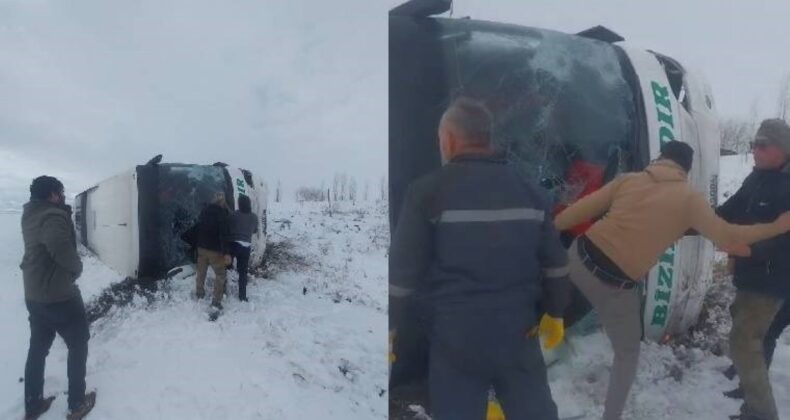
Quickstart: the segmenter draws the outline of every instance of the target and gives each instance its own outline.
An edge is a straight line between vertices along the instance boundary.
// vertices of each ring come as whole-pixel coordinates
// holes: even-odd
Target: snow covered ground
[[[88,387],[98,390],[97,404],[91,419],[367,419],[386,418],[387,395],[386,336],[386,256],[388,240],[386,204],[346,205],[329,214],[325,205],[271,204],[268,229],[279,253],[265,278],[253,278],[248,288],[249,303],[236,301],[235,273],[231,275],[230,295],[225,302],[225,312],[215,323],[207,322],[208,299],[197,303],[191,297],[195,278],[175,279],[160,291],[153,303],[141,298],[125,308],[114,310],[92,325],[87,379]],[[6,276],[0,302],[0,419],[23,417],[23,373],[29,335],[19,262],[23,253],[18,214],[4,212],[0,214],[0,267]],[[45,393],[59,396],[44,419],[63,418],[66,411],[66,348],[58,338],[47,360]],[[84,256],[85,271],[79,283],[86,302],[100,294],[103,289],[121,277],[90,256]]]

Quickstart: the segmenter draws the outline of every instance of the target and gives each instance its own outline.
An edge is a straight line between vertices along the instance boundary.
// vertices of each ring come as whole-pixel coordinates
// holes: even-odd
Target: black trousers
[[[29,319],[31,331],[29,351],[25,368],[25,403],[26,411],[30,411],[35,409],[43,397],[45,361],[55,337],[56,333],[61,336],[68,348],[67,368],[68,384],[68,405],[70,409],[75,409],[83,402],[86,386],[85,380],[89,338],[90,334],[84,304],[80,295],[67,301],[47,304],[29,301],[25,302],[29,313]]]
[[[239,277],[239,299],[243,300],[247,300],[246,290],[248,279],[248,267],[251,251],[251,247],[245,247],[234,241],[231,245],[231,253],[236,259],[236,267]]]
[[[530,366],[515,366],[509,369],[494,370],[485,375],[467,371],[464,366],[459,366],[452,362],[440,349],[433,347],[431,351],[429,380],[432,416],[437,420],[484,420],[486,416],[489,389],[493,388],[508,420],[558,420],[557,408],[552,398],[547,376],[547,369],[542,359]],[[535,347],[535,351],[539,354],[538,339],[531,339],[525,347],[525,352],[530,352],[526,347]]]
[[[552,397],[547,376],[547,370],[537,338],[527,338],[527,333],[533,324],[526,304],[520,307],[485,310],[469,310],[465,308],[434,313],[431,320],[429,370],[429,379],[431,414],[435,420],[485,420],[489,389],[493,389],[508,420],[558,420],[558,411]]]

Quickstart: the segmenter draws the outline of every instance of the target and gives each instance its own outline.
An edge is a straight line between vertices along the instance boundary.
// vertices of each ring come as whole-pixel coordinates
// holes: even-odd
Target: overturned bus
[[[657,157],[662,144],[673,139],[689,143],[696,152],[689,181],[716,206],[720,139],[713,98],[707,82],[667,55],[630,46],[618,34],[599,26],[577,34],[477,20],[431,17],[448,10],[450,0],[413,0],[389,11],[389,136],[390,228],[395,228],[406,189],[413,180],[441,166],[437,137],[438,120],[452,99],[462,94],[484,102],[494,114],[493,141],[518,166],[523,176],[543,186],[559,208],[573,202],[589,183],[601,185],[623,172],[640,170]],[[660,341],[688,329],[698,318],[706,291],[712,280],[713,244],[699,237],[686,237],[666,251],[644,281],[642,315],[645,339]],[[396,361],[392,368],[391,385],[396,385],[421,372],[425,355],[415,345],[410,331],[399,331],[395,345]],[[578,320],[590,306],[575,303],[565,318]],[[579,162],[595,170],[584,172],[588,178],[571,175]]]
[[[253,236],[250,266],[262,263],[266,245],[267,188],[263,181],[247,170],[228,166],[221,163],[206,165],[171,163],[160,163],[160,155],[145,165],[141,165],[112,177],[79,194],[75,201],[75,221],[79,241],[91,251],[105,264],[126,277],[137,279],[162,279],[171,269],[191,263],[190,247],[181,236],[195,224],[203,207],[219,193],[223,193],[231,210],[235,209],[239,196],[246,195],[251,199],[252,211],[259,217],[261,229]]]

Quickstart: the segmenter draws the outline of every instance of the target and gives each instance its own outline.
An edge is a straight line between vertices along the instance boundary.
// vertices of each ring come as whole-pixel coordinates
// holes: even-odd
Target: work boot
[[[765,420],[764,418],[756,416],[749,414],[739,414],[737,415],[733,415],[729,416],[729,420]]]
[[[24,419],[27,420],[34,420],[39,418],[43,414],[48,411],[53,401],[55,400],[56,396],[51,396],[41,400],[35,404],[35,408],[29,411],[26,411]]]
[[[205,296],[205,290],[196,290],[195,294],[195,298],[198,300],[202,300]]]
[[[67,420],[80,420],[84,418],[93,408],[95,404],[96,394],[97,392],[93,391],[85,395],[83,401],[76,409],[70,410],[67,416]]]
[[[731,399],[742,399],[744,398],[744,394],[743,390],[739,387],[732,390],[724,392],[723,393],[724,396]]]
[[[735,420],[766,420],[768,419],[751,413],[750,414],[748,408],[744,402],[740,408],[740,414],[736,415],[730,416],[730,419]]]
[[[210,307],[209,310],[209,321],[215,321],[218,319],[222,312],[222,305],[218,302],[213,302]]]

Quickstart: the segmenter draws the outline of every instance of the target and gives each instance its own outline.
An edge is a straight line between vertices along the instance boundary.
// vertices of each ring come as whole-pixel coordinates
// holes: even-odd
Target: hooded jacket
[[[82,274],[83,265],[77,252],[76,237],[70,207],[59,205],[43,200],[32,200],[24,206],[21,224],[25,249],[21,267],[23,274],[25,300],[44,303],[62,302],[78,296],[80,292],[75,283],[76,279]]]

